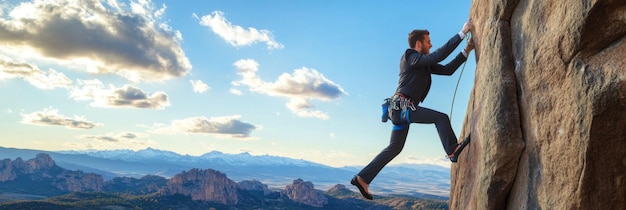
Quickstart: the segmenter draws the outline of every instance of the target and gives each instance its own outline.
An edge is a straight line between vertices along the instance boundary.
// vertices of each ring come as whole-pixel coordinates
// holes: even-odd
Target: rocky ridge
[[[21,158],[18,158],[13,161],[6,159],[0,161],[0,182],[14,181],[21,177],[24,177],[36,182],[44,182],[49,179],[49,184],[61,191],[66,192],[91,191],[98,191],[102,190],[103,184],[103,180],[101,176],[93,173],[84,173],[80,171],[72,171],[61,168],[46,154],[39,154],[34,158],[24,162]]]
[[[46,154],[39,154],[34,158],[24,162],[20,157],[14,160],[6,159],[0,161],[0,183],[7,183],[16,182],[28,178],[26,185],[31,185],[35,182],[45,189],[46,184],[60,192],[81,192],[86,191],[101,192],[106,191],[139,194],[157,193],[164,196],[179,194],[190,196],[192,200],[208,201],[228,205],[237,205],[239,199],[238,190],[251,191],[258,191],[265,195],[273,193],[266,185],[256,180],[236,182],[232,181],[223,173],[210,169],[199,169],[195,168],[188,171],[184,171],[169,179],[152,175],[146,175],[140,179],[128,177],[120,177],[104,182],[100,175],[67,170],[60,167]],[[327,203],[327,199],[324,194],[314,189],[312,183],[297,179],[291,185],[287,185],[281,194],[294,202],[319,207]],[[35,194],[38,192],[29,192]]]
[[[236,182],[229,179],[224,173],[210,169],[200,169],[194,168],[188,171],[184,171],[169,179],[153,175],[146,175],[140,178],[126,177],[119,177],[103,182],[100,175],[67,170],[60,167],[46,154],[38,154],[36,158],[26,161],[19,158],[13,161],[7,159],[0,162],[0,176],[4,178],[0,182],[0,194],[17,194],[42,199],[46,197],[51,197],[43,201],[3,203],[2,199],[8,198],[0,196],[0,208],[18,209],[31,208],[28,206],[56,205],[58,201],[65,202],[64,205],[77,207],[89,203],[90,209],[105,206],[123,206],[127,205],[142,206],[148,208],[168,206],[175,208],[184,208],[180,205],[194,209],[202,207],[213,207],[239,209],[289,208],[308,209],[328,208],[333,209],[386,209],[391,208],[395,205],[408,206],[429,206],[429,208],[447,208],[446,202],[441,200],[422,200],[414,198],[395,197],[387,198],[381,196],[381,200],[373,202],[363,200],[359,194],[350,190],[343,185],[337,184],[326,192],[316,190],[312,182],[297,179],[282,189],[269,189],[268,186],[256,180]],[[76,205],[67,203],[76,201]],[[110,202],[119,202],[114,204]]]

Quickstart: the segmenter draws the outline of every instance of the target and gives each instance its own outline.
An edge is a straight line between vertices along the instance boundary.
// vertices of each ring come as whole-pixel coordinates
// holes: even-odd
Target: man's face
[[[424,40],[422,41],[417,41],[418,43],[418,52],[422,54],[428,54],[430,53],[430,49],[432,46],[431,41],[429,35],[424,34]]]

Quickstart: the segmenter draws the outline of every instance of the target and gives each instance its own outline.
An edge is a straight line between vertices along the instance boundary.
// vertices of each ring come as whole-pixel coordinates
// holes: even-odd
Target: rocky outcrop
[[[17,158],[13,161],[7,159],[0,161],[0,182],[6,182],[13,181],[19,178],[29,179],[39,184],[45,184],[43,187],[50,185],[64,192],[93,191],[101,191],[103,186],[103,178],[99,175],[91,173],[84,173],[81,171],[70,171],[57,166],[50,156],[46,154],[38,154],[35,158],[24,162],[21,158]]]
[[[57,177],[52,183],[52,185],[61,190],[67,192],[95,191],[101,191],[103,187],[103,179],[101,175],[90,173],[84,173],[80,171],[72,171],[64,170],[63,172],[56,176]]]
[[[49,155],[45,154],[38,154],[35,158],[27,161],[24,161],[19,157],[12,161],[9,159],[5,159],[0,162],[0,182],[6,181],[10,181],[16,179],[20,175],[28,174],[32,174],[38,171],[42,172],[48,176],[45,171],[56,167],[55,162],[51,159]]]
[[[192,169],[189,171],[185,171],[172,177],[169,181],[163,193],[167,195],[172,195],[177,193],[190,196],[194,200],[198,200],[215,202],[227,205],[235,205],[238,203],[237,188],[237,184],[233,181],[227,178],[225,174],[211,169],[202,170],[198,169]]]
[[[347,197],[352,197],[359,196],[361,195],[350,190],[344,185],[340,184],[337,184],[325,192],[325,194],[330,196],[342,198]]]
[[[327,193],[337,193],[346,192],[346,190],[350,191],[351,192],[350,190],[346,188],[346,186],[341,184],[337,184],[335,185],[331,188],[328,191],[327,189]]]
[[[139,194],[148,194],[158,192],[163,187],[167,186],[168,179],[160,176],[152,175],[145,175],[139,179],[131,177],[117,177],[110,180],[104,182],[103,191],[112,192],[130,193]]]
[[[239,189],[244,190],[255,191],[259,191],[263,192],[263,195],[267,195],[273,192],[271,191],[270,191],[267,185],[260,182],[261,181],[253,180],[245,180],[243,181],[242,181],[237,184],[238,188]]]
[[[306,182],[301,179],[295,179],[291,185],[287,185],[285,189],[285,193],[287,197],[295,202],[317,207],[322,207],[329,202],[324,194],[314,189],[314,185],[308,181]]]
[[[457,164],[453,164],[451,176],[450,209],[626,209],[626,5],[626,1],[608,0],[576,0],[568,1],[546,0],[539,1],[521,0],[507,0],[499,1],[473,0],[470,14],[475,27],[471,31],[476,43],[476,54],[477,62],[474,86],[463,128],[462,137],[471,131],[472,141]]]
[[[11,160],[9,159],[5,159],[0,161],[0,182],[9,181],[9,180],[13,180],[16,178],[16,174],[13,170],[13,165]],[[21,162],[21,160],[19,157],[16,161],[19,159]]]

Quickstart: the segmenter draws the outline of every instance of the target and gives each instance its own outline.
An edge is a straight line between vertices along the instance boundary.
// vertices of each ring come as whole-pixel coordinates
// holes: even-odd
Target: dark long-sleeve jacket
[[[409,97],[416,103],[422,102],[426,97],[430,89],[432,81],[431,74],[444,75],[452,75],[467,58],[461,52],[451,61],[445,65],[438,64],[448,57],[461,42],[462,38],[456,33],[446,44],[429,54],[422,54],[412,49],[407,49],[400,60],[400,71],[397,92]]]

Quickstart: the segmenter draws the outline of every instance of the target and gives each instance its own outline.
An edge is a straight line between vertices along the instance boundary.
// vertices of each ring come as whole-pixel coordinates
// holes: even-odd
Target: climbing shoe
[[[456,163],[458,159],[458,157],[464,148],[469,144],[470,140],[470,135],[469,135],[459,144],[458,145],[453,153],[448,156],[451,162]]]

